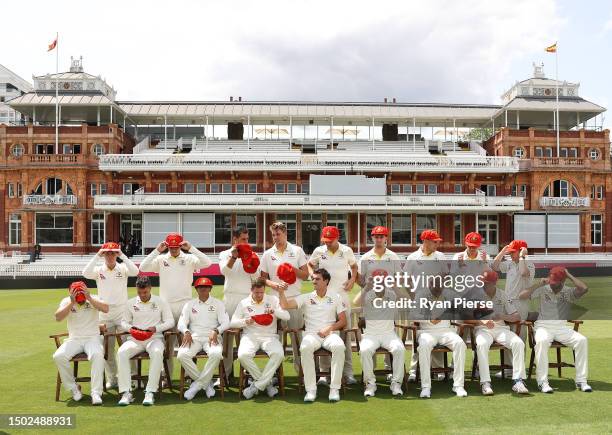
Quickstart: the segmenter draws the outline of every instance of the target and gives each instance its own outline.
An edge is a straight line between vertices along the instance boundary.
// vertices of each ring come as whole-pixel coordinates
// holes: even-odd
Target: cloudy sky
[[[119,100],[223,100],[232,95],[251,100],[328,100],[379,101],[388,96],[407,102],[498,103],[500,94],[515,82],[532,75],[532,62],[544,62],[546,74],[554,78],[554,56],[544,52],[544,47],[559,40],[559,74],[562,79],[581,82],[581,95],[607,107],[612,98],[608,81],[612,40],[612,4],[605,2],[581,2],[545,0],[479,1],[385,1],[214,1],[134,2],[109,0],[89,4],[67,1],[29,1],[26,12],[17,12],[0,27],[3,44],[0,62],[25,78],[55,71],[55,56],[45,50],[58,30],[60,34],[60,70],[67,70],[70,56],[83,56],[86,72],[103,75],[118,91]]]

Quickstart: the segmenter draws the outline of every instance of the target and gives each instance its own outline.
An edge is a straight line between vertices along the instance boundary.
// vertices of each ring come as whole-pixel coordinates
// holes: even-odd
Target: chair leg
[[[245,381],[245,376],[243,368],[241,364],[239,364],[239,371],[238,400],[240,400],[242,395],[243,390]]]
[[[223,358],[219,365],[219,370],[218,368],[219,373],[220,385],[219,384],[220,390],[220,396],[223,401],[224,397],[226,382],[224,364]]]
[[[180,398],[183,398],[185,383],[185,371],[182,365],[181,365],[179,381],[179,392]]]
[[[281,363],[277,371],[278,375],[278,379],[280,394],[281,392],[281,397],[285,397],[285,389],[284,374],[284,370],[282,362]]]
[[[169,369],[168,360],[164,357],[163,362],[163,363],[166,375],[166,379],[167,385],[170,391],[173,392],[172,379],[172,373],[170,373]]]
[[[471,381],[474,381],[475,379],[475,374],[476,370],[478,367],[478,361],[476,351],[473,350],[473,363],[471,373]]]
[[[61,378],[59,372],[57,374],[56,386],[55,397],[55,401],[59,401],[60,399],[61,382]]]
[[[558,377],[561,378],[562,376],[562,369],[561,352],[561,348],[559,347],[558,346],[556,350],[557,358],[557,365]]]
[[[535,363],[535,351],[533,347],[531,350],[530,357],[530,359],[528,373],[527,379],[530,380],[532,375],[533,368]]]
[[[445,381],[447,381],[449,380],[448,363],[448,354],[447,352],[443,352],[444,370],[445,368],[444,375]]]
[[[501,374],[501,378],[504,379],[505,379],[505,353],[503,349],[500,349],[500,358]]]
[[[141,383],[142,371],[142,361],[143,360],[139,359],[137,361],[137,372],[138,376],[137,385],[138,389],[141,389],[142,387]]]

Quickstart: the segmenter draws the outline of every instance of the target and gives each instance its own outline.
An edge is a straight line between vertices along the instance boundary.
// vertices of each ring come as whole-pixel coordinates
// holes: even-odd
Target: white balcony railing
[[[475,155],[461,156],[441,156],[417,153],[369,153],[327,152],[323,154],[304,154],[288,151],[271,153],[190,153],[186,154],[146,153],[125,155],[111,154],[99,156],[99,168],[103,171],[223,171],[243,171],[257,169],[288,171],[286,170],[315,171],[321,170],[341,172],[352,171],[387,172],[392,171],[459,172],[498,173],[519,172],[518,158],[510,157],[496,157]]]
[[[278,194],[170,194],[100,195],[95,197],[94,208],[107,211],[132,210],[173,210],[206,210],[210,211],[225,210],[274,211],[324,211],[328,210],[349,211],[413,211],[446,212],[476,211],[499,212],[520,211],[524,210],[524,200],[520,197],[498,197],[475,195],[420,195],[398,196],[321,196]]]
[[[35,206],[39,205],[44,206],[52,206],[77,205],[77,197],[74,195],[25,195],[23,198],[23,206]]]
[[[557,208],[555,209],[564,208],[570,209],[585,208],[590,208],[590,197],[540,197],[540,207],[545,208]]]

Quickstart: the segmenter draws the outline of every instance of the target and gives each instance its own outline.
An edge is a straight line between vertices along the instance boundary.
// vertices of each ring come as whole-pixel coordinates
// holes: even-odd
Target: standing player
[[[108,305],[96,298],[91,296],[84,282],[78,281],[71,284],[69,289],[70,295],[62,300],[55,314],[56,321],[67,320],[68,337],[56,351],[53,356],[54,361],[57,366],[63,386],[72,393],[73,400],[77,401],[81,400],[82,396],[80,387],[76,382],[70,366],[70,359],[78,353],[85,352],[91,364],[91,397],[92,405],[102,405],[102,400],[101,396],[103,388],[104,366],[104,350],[100,340],[99,313],[107,313],[109,309]]]
[[[586,337],[566,325],[570,316],[572,303],[587,293],[588,289],[586,284],[572,275],[564,268],[559,266],[551,268],[548,279],[543,279],[520,293],[520,299],[525,300],[539,298],[540,302],[538,319],[535,323],[535,344],[536,378],[540,390],[544,393],[554,393],[548,382],[548,371],[549,367],[548,354],[552,341],[557,341],[573,349],[576,369],[575,379],[576,387],[584,392],[591,392],[593,388],[587,383],[588,369],[588,345]],[[565,281],[569,278],[575,287],[566,286]]]
[[[272,379],[284,357],[284,350],[278,336],[278,330],[277,319],[287,321],[290,317],[289,313],[280,307],[278,297],[265,294],[265,282],[264,278],[259,278],[251,285],[251,295],[240,302],[234,313],[230,326],[234,328],[242,328],[244,332],[241,337],[238,352],[238,358],[240,362],[250,374],[254,381],[250,386],[243,390],[243,394],[246,399],[250,399],[265,389],[269,397],[273,397],[278,393],[278,389],[272,384]],[[263,371],[257,365],[254,360],[255,353],[261,349],[268,355],[269,359]]]
[[[192,400],[199,391],[203,389],[209,399],[215,395],[215,390],[211,382],[215,368],[218,367],[223,355],[221,335],[229,326],[229,320],[223,302],[209,295],[214,284],[208,277],[201,277],[196,280],[194,286],[199,296],[184,305],[177,327],[183,335],[183,340],[177,356],[186,373],[192,380],[191,386],[184,394],[185,399]],[[206,353],[208,357],[203,370],[199,372],[196,364],[193,360],[194,356],[202,350]]]
[[[351,329],[351,303],[349,297],[350,292],[353,288],[358,276],[358,265],[354,254],[352,250],[349,246],[339,243],[339,229],[333,226],[327,226],[322,229],[321,240],[324,244],[318,247],[314,250],[308,263],[309,268],[313,271],[317,269],[324,269],[330,274],[331,278],[328,287],[328,291],[337,293],[346,309],[347,328]],[[345,349],[344,369],[343,372],[347,384],[355,384],[357,382],[353,375],[352,354],[352,348],[348,342]],[[321,358],[321,365],[326,370],[329,366],[329,358]],[[323,378],[318,381],[322,384],[327,383],[327,379]]]
[[[122,406],[127,406],[134,400],[131,391],[131,379],[130,358],[146,350],[150,359],[148,376],[143,405],[150,406],[154,404],[154,394],[158,389],[163,364],[164,348],[163,332],[175,326],[170,306],[160,297],[151,294],[151,285],[148,277],[142,276],[136,281],[137,296],[127,301],[127,308],[122,323],[122,328],[132,335],[121,345],[117,353],[119,391],[121,398],[118,404]]]
[[[339,392],[345,353],[345,344],[338,334],[346,325],[346,314],[344,305],[336,292],[328,292],[328,284],[331,279],[330,274],[324,269],[317,269],[312,273],[313,292],[302,294],[296,298],[287,299],[282,288],[279,292],[280,306],[284,309],[291,309],[302,308],[305,322],[305,331],[300,347],[302,368],[306,393],[304,402],[315,402],[317,393],[317,388],[314,356],[314,352],[322,347],[332,353],[331,362],[331,373],[329,401],[336,402],[340,400]]]
[[[159,296],[169,304],[176,325],[186,302],[192,299],[192,288],[193,276],[196,270],[209,267],[212,263],[208,256],[199,250],[177,233],[170,233],[143,261],[140,265],[141,272],[155,272],[159,274]],[[176,339],[173,336],[170,340],[170,348],[174,349]],[[173,369],[173,359],[171,358],[168,363],[171,374]]]
[[[112,333],[120,332],[121,321],[126,309],[126,305],[128,298],[127,288],[128,284],[128,277],[138,276],[138,268],[120,249],[119,244],[112,242],[104,243],[99,251],[84,268],[82,274],[87,279],[95,280],[98,294],[101,300],[109,305],[108,313],[100,312],[100,322],[104,324],[107,332]],[[117,373],[115,349],[115,339],[112,335],[108,340],[108,358],[105,363],[105,368],[107,384],[107,389],[117,387]],[[100,258],[104,258],[104,264],[98,265]],[[117,263],[117,258],[121,259],[123,263]]]
[[[261,277],[266,280],[266,286],[271,287],[271,295],[278,296],[280,291],[284,291],[287,298],[291,299],[301,295],[302,280],[308,280],[308,272],[306,255],[301,247],[289,243],[287,239],[287,226],[282,222],[274,222],[269,228],[274,242],[273,246],[264,252],[261,262]],[[282,263],[287,263],[292,266],[296,279],[294,283],[290,284],[284,281],[279,277],[277,272],[279,267]],[[289,309],[290,318],[287,323],[288,329],[300,329],[302,326],[303,318],[301,313],[297,310]],[[294,368],[299,371],[299,360],[294,356]],[[293,343],[293,356],[298,355],[298,350],[295,343]]]

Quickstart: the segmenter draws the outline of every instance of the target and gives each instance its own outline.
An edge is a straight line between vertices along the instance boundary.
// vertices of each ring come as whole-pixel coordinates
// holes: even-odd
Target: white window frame
[[[603,246],[603,222],[601,214],[592,214],[591,217],[591,236],[590,234],[591,240],[591,246]],[[599,236],[599,243],[594,242],[596,234]]]
[[[105,149],[103,144],[99,143],[94,143],[96,144],[93,144],[91,149],[92,153],[93,154],[99,157],[100,156],[105,154]]]
[[[92,216],[90,226],[90,240],[92,246],[100,246],[104,243],[106,239],[105,226],[105,217],[104,213],[93,213]],[[97,232],[99,236],[100,230],[101,230],[102,239],[101,243],[94,243],[94,234]],[[101,225],[101,227],[94,228],[96,224]]]
[[[98,192],[98,185],[95,183],[91,183],[90,186],[90,196],[95,197],[93,196],[97,196]]]
[[[167,193],[167,183],[163,182],[165,183],[158,183],[158,193]]]
[[[369,213],[365,215],[366,229],[366,246],[374,246],[370,236],[371,230],[374,226],[383,226],[388,227],[387,219],[387,215],[384,213]],[[376,222],[372,225],[368,222],[370,217],[374,217],[372,216],[376,216]],[[378,218],[383,217],[382,221]]]
[[[288,194],[297,194],[297,183],[287,183],[286,190]]]
[[[391,184],[390,187],[390,195],[400,195],[401,191],[401,185],[399,184]]]
[[[17,213],[11,213],[9,217],[9,245],[14,246],[21,244],[21,232],[22,230],[21,215]],[[15,231],[16,240],[14,240],[13,234]]]
[[[412,246],[412,214],[408,213],[393,213],[391,216],[390,243],[395,246]],[[399,232],[408,232],[408,243],[399,243],[394,240],[394,233]],[[395,228],[394,219],[397,218],[404,218],[404,217],[408,219],[408,227],[404,228],[400,226],[400,230]]]
[[[7,184],[7,193],[9,198],[15,198],[15,190],[14,185],[12,182]]]
[[[514,157],[522,159],[525,153],[525,152],[524,148],[520,147],[515,147],[513,151]]]
[[[22,157],[25,151],[25,147],[20,143],[16,144],[14,144],[11,148],[11,155],[16,158],[18,158]]]
[[[594,161],[599,160],[600,156],[600,152],[599,149],[595,148],[591,148],[589,151],[589,158]]]
[[[347,245],[349,238],[349,234],[348,218],[346,214],[340,213],[329,213],[326,217],[328,226],[334,226],[338,228],[340,232],[339,242]]]

